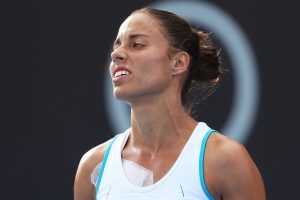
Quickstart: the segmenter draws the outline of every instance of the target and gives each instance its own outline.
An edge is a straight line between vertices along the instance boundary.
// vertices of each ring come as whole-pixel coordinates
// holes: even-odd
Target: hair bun
[[[194,31],[194,32],[199,38],[199,51],[198,60],[195,60],[195,64],[191,68],[192,79],[197,81],[215,83],[219,82],[219,79],[221,74],[220,59],[219,55],[221,51],[217,48],[216,48],[210,36],[210,34],[200,31]]]

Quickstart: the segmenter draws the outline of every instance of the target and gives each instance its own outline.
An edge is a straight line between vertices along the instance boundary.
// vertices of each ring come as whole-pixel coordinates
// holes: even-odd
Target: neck
[[[134,146],[154,153],[158,151],[163,148],[168,148],[179,143],[185,143],[196,126],[197,122],[186,113],[179,99],[179,98],[162,98],[152,97],[154,98],[149,98],[139,101],[143,103],[137,103],[131,106],[131,117],[132,133],[129,139],[129,143]]]

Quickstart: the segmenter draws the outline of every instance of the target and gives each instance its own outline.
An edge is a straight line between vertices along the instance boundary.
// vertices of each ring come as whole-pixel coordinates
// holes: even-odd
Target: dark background
[[[12,1],[1,6],[1,50],[0,54],[1,78],[1,113],[3,119],[1,125],[1,191],[1,199],[26,199],[31,200],[72,199],[73,182],[79,160],[86,151],[112,137],[113,131],[106,116],[103,88],[104,78],[107,73],[106,58],[119,26],[131,11],[153,2],[137,0],[125,1],[118,0],[102,1]],[[299,99],[298,78],[300,70],[299,61],[300,29],[299,25],[300,13],[300,3],[296,1],[243,1],[233,0],[229,1],[211,0],[210,2],[221,8],[235,19],[247,35],[254,50],[258,64],[261,83],[260,103],[256,120],[249,139],[245,145],[260,169],[265,182],[268,199],[274,200],[293,199],[299,198],[300,161],[298,155],[300,140],[297,121],[299,113]],[[229,101],[221,101],[218,97],[225,93],[221,88],[216,94],[209,98],[204,107],[204,113],[212,113],[214,117],[208,116],[208,121],[218,115],[214,105],[226,107]],[[223,87],[231,94],[232,78],[229,73],[228,80]],[[218,127],[223,116],[211,121]]]

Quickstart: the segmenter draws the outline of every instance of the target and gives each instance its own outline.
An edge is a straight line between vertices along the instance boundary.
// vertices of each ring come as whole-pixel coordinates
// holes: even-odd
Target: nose
[[[113,52],[111,54],[111,58],[113,63],[116,64],[120,63],[121,62],[126,61],[127,57],[124,47],[121,45],[119,46],[113,50]]]

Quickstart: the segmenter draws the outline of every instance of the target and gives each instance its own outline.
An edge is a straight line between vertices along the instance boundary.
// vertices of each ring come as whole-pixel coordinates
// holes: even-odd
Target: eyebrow
[[[142,34],[132,34],[128,36],[129,39],[133,39],[141,37],[145,37],[150,38],[148,35]],[[112,44],[115,45],[120,43],[120,39],[116,39],[114,43]]]
[[[148,37],[149,39],[149,36],[144,34],[131,34],[130,36],[129,34],[129,39],[134,39],[140,37]]]

